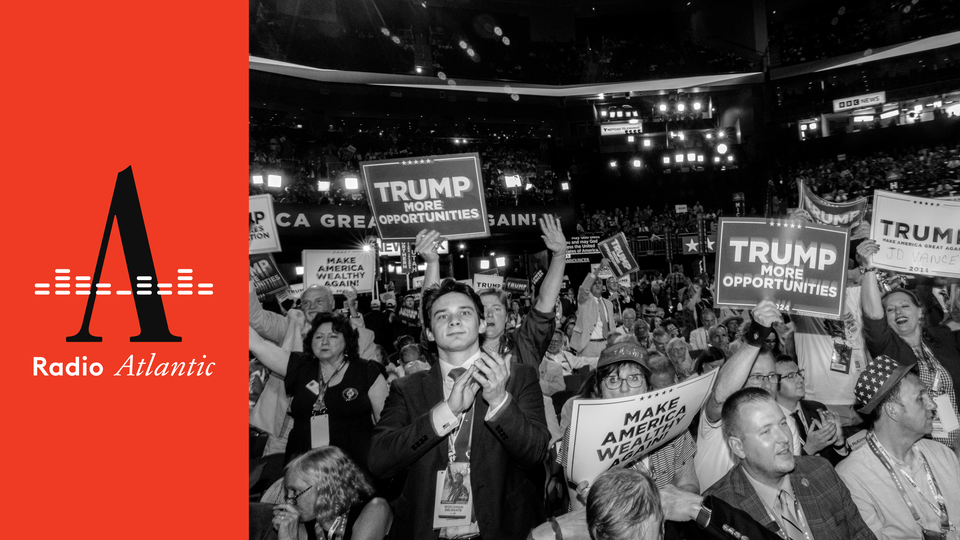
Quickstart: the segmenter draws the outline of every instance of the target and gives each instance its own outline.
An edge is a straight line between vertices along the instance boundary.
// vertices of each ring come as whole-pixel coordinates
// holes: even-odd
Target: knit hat
[[[913,360],[908,364],[902,364],[888,356],[880,355],[868,361],[866,368],[859,376],[855,389],[855,396],[860,407],[857,411],[862,414],[870,414],[885,398],[905,375],[915,368],[917,362]]]

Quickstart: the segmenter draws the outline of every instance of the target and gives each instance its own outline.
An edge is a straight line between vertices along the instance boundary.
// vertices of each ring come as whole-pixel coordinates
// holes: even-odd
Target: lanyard
[[[329,384],[346,364],[346,360],[342,360],[340,364],[330,377],[329,379],[323,379],[322,370],[320,372],[320,382],[321,382],[318,395],[312,409],[312,415],[322,414],[326,408],[324,401],[325,393],[329,385]]]
[[[472,440],[472,428],[474,412],[477,407],[471,407],[469,411],[461,413],[459,423],[457,429],[453,431],[448,439],[448,461],[451,466],[456,461],[458,456],[457,441],[463,431],[464,423],[467,423],[467,435],[466,444],[461,446],[464,455],[462,456],[468,463],[470,459],[470,451]],[[463,422],[469,414],[469,421]]]
[[[907,479],[917,492],[921,499],[934,509],[941,521],[941,533],[943,538],[951,528],[947,510],[944,499],[941,493],[927,461],[920,449],[915,448],[924,467],[929,487],[937,501],[939,508],[924,497],[917,484],[908,473],[898,466],[902,475]],[[913,504],[907,497],[905,490],[894,471],[891,464],[894,460],[879,443],[872,431],[867,438],[868,445],[887,470],[918,525],[924,528],[919,515]]]

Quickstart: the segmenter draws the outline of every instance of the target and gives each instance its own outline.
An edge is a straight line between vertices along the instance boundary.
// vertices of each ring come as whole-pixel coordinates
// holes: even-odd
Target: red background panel
[[[93,3],[53,2],[12,4],[5,7],[3,104],[4,204],[5,252],[2,281],[6,289],[3,331],[6,407],[2,453],[4,461],[5,538],[243,538],[247,533],[246,343],[247,95],[247,5],[234,2],[170,2],[155,4],[110,1]],[[163,296],[170,332],[183,338],[182,343],[130,343],[140,330],[132,296],[101,296],[96,300],[90,332],[103,337],[103,343],[67,343],[65,338],[79,331],[87,296],[35,296],[34,283],[54,283],[54,269],[71,269],[71,275],[93,276],[117,174],[132,165],[159,282],[176,284],[177,269],[193,268],[194,283],[213,283],[212,296]],[[129,356],[147,360],[155,353],[155,363],[193,360],[216,363],[211,377],[140,377],[112,376]],[[69,362],[83,355],[105,367],[101,377],[33,377],[33,356],[44,356],[48,362]],[[114,227],[102,277],[115,290],[129,287],[118,228]]]

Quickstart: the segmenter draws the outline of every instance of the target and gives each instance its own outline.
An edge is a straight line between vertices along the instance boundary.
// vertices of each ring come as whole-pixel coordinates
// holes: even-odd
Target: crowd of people
[[[661,236],[668,232],[679,233],[696,233],[700,225],[699,220],[703,219],[708,229],[718,216],[718,211],[704,208],[700,201],[688,206],[688,212],[677,212],[675,206],[667,205],[657,214],[648,204],[642,211],[638,205],[633,210],[629,208],[597,209],[591,213],[585,207],[581,207],[578,231],[595,234],[605,237],[621,232],[629,236]]]
[[[932,2],[918,0],[883,2],[878,3],[868,0],[856,0],[840,4],[833,2],[805,3],[796,7],[784,6],[768,15],[771,47],[777,50],[776,65],[789,65],[858,52],[947,33],[960,29],[957,13],[960,6],[953,0]]]
[[[487,203],[507,205],[518,204],[541,205],[565,199],[560,192],[556,174],[545,158],[544,144],[532,138],[487,137],[470,139],[464,136],[458,144],[423,129],[388,129],[371,132],[331,133],[328,141],[308,149],[300,147],[284,134],[266,129],[250,138],[251,177],[281,174],[284,184],[278,188],[250,182],[250,195],[269,194],[276,202],[368,206],[364,189],[350,190],[343,185],[342,178],[350,175],[359,178],[360,162],[384,159],[469,152],[479,152],[481,160]],[[331,181],[328,191],[319,191],[317,182],[322,179]],[[507,187],[506,176],[518,177],[519,187]]]
[[[782,313],[768,300],[747,311],[715,306],[713,278],[674,266],[666,276],[650,271],[626,287],[613,277],[605,260],[575,288],[565,278],[567,240],[555,219],[547,215],[539,222],[551,261],[536,290],[513,298],[502,290],[479,289],[440,275],[439,232],[425,230],[418,234],[414,249],[427,265],[422,290],[384,291],[375,302],[346,290],[340,310],[333,291],[317,285],[304,290],[295,308],[265,309],[250,286],[251,432],[261,444],[251,456],[251,538],[582,538],[603,539],[658,538],[957,538],[960,513],[960,423],[955,389],[960,382],[960,285],[938,277],[906,289],[880,281],[872,261],[879,247],[870,238],[857,241],[839,320]],[[689,429],[641,459],[619,464],[590,482],[572,483],[566,463],[574,400],[626,398],[664,389],[715,370],[715,381]]]
[[[926,197],[942,197],[955,195],[960,189],[960,144],[955,143],[931,148],[906,148],[893,152],[875,152],[864,155],[845,155],[814,163],[798,163],[780,172],[776,182],[771,181],[773,203],[770,214],[776,216],[785,214],[788,208],[796,207],[799,194],[798,186],[801,182],[828,201],[843,202],[871,196],[875,189],[899,191]]]

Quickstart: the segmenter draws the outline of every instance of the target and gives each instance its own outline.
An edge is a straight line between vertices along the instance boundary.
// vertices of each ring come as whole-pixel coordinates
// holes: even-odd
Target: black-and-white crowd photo
[[[956,0],[760,0],[756,2],[529,0],[256,0],[249,6],[249,527],[251,540],[348,540],[921,539],[960,540],[960,3]]]

